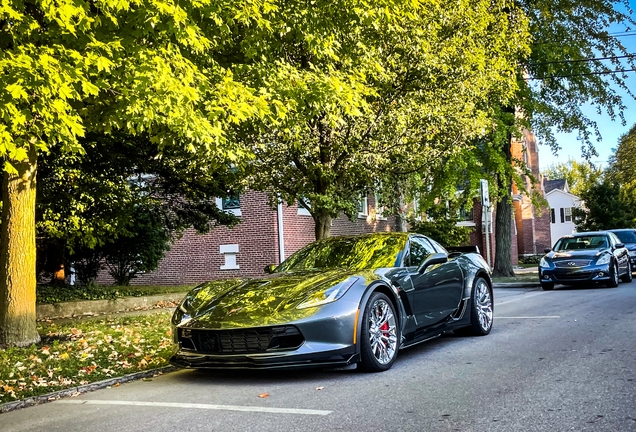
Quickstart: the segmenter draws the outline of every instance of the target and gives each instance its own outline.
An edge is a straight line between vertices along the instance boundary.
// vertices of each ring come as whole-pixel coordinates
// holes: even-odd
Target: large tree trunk
[[[25,346],[38,342],[40,338],[36,326],[36,264],[35,219],[37,153],[35,148],[31,148],[27,159],[14,164],[18,174],[9,174],[5,172],[2,187],[2,206],[0,234],[0,347]]]
[[[404,195],[401,191],[398,194],[398,210],[395,216],[395,230],[398,232],[406,232],[407,230],[406,211],[406,207]]]
[[[512,207],[511,194],[511,177],[503,174],[498,175],[498,186],[500,193],[503,197],[497,202],[496,215],[495,238],[495,255],[493,273],[494,276],[514,276],[514,271],[512,267],[511,250]],[[507,162],[510,167],[512,163],[511,146],[511,136],[509,136],[507,142],[504,146],[503,151]]]
[[[315,239],[320,240],[329,237],[330,233],[332,217],[326,212],[318,212],[313,215],[315,226]]]

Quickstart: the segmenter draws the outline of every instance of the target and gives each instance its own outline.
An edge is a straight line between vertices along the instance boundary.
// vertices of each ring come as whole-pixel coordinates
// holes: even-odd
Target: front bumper
[[[570,268],[556,267],[547,268],[543,267],[539,267],[539,273],[540,281],[544,283],[575,284],[587,282],[600,282],[607,281],[611,279],[609,263],[602,265],[592,265],[584,267],[574,267]]]

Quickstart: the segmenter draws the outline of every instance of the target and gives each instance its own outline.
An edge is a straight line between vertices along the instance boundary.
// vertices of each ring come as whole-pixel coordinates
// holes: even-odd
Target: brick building
[[[198,234],[193,230],[188,230],[173,245],[155,271],[138,276],[130,282],[137,285],[162,284],[168,285],[191,284],[213,279],[236,277],[262,276],[266,265],[275,264],[314,240],[314,222],[308,211],[302,207],[281,205],[275,210],[268,205],[266,193],[250,191],[230,203],[219,199],[216,205],[237,215],[242,221],[233,228],[218,227],[206,234]],[[526,194],[520,194],[518,186],[513,186],[514,218],[511,235],[511,250],[512,264],[517,265],[519,256],[541,253],[545,247],[550,247],[550,212],[546,209],[538,217],[535,208]],[[342,215],[332,221],[331,235],[357,234],[392,230],[396,224],[393,216],[383,218],[376,210],[375,196],[371,195],[359,203],[358,219],[351,221]],[[484,216],[480,202],[476,201],[474,207],[460,224],[473,228],[469,244],[477,246],[486,259],[486,239]],[[512,143],[513,157],[524,161],[535,176],[540,179],[537,145],[532,133],[526,133],[523,139]],[[491,264],[494,263],[495,249],[494,222],[495,218],[493,213],[490,237]],[[533,191],[530,178],[524,178],[527,190]],[[108,278],[102,275],[97,281],[108,284]],[[544,194],[541,181],[538,192]]]

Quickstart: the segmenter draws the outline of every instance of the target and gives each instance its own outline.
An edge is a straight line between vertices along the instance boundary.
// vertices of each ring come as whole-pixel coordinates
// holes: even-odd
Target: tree
[[[584,204],[582,208],[573,208],[573,214],[577,231],[592,231],[633,227],[636,222],[636,213],[633,206],[621,199],[620,190],[619,185],[611,183],[605,179],[592,185],[586,190],[582,191],[580,196]]]
[[[253,187],[268,191],[273,202],[302,203],[311,211],[316,227],[315,235],[318,240],[329,235],[331,219],[341,212],[352,215],[360,195],[379,187],[391,188],[415,174],[422,178],[428,177],[428,167],[461,151],[475,137],[481,136],[491,127],[492,104],[505,104],[516,89],[515,60],[524,54],[528,37],[525,20],[512,3],[474,2],[395,2],[389,0],[371,3],[355,0],[315,2],[309,6],[296,1],[282,5],[276,18],[271,21],[274,37],[262,41],[262,56],[267,66],[247,67],[244,72],[283,103],[273,109],[285,109],[285,115],[275,123],[254,124],[240,132],[256,156],[250,165]]]
[[[232,78],[223,55],[232,28],[249,27],[269,31],[263,15],[274,6],[266,0],[239,0],[187,2],[179,5],[143,0],[134,3],[110,0],[79,2],[64,0],[48,3],[7,0],[0,4],[0,154],[4,162],[0,243],[0,346],[23,346],[39,340],[35,322],[35,213],[36,179],[39,155],[57,147],[66,153],[83,152],[79,137],[90,131],[109,133],[117,129],[132,134],[146,133],[161,150],[176,146],[199,154],[201,158],[237,160],[243,154],[226,139],[227,126],[267,111],[263,98]]]
[[[570,158],[567,163],[563,163],[553,164],[542,173],[545,177],[552,180],[561,179],[566,179],[570,189],[571,193],[578,196],[599,180],[603,174],[603,170],[586,161],[580,162]]]
[[[65,154],[59,149],[53,149],[41,158],[39,170],[39,185],[36,204],[38,242],[38,276],[43,271],[52,272],[63,264],[65,268],[82,269],[82,282],[89,282],[97,276],[101,254],[96,252],[106,245],[119,244],[120,249],[128,238],[138,249],[146,243],[134,240],[133,234],[138,231],[138,217],[151,213],[154,221],[173,236],[179,236],[182,230],[192,226],[200,232],[207,232],[216,224],[231,225],[239,221],[236,217],[217,208],[214,198],[226,196],[228,191],[240,188],[239,173],[231,169],[229,165],[219,165],[177,148],[170,148],[160,152],[147,136],[130,136],[119,132],[108,135],[91,133],[80,140],[85,154]],[[144,259],[145,271],[150,271],[149,260]],[[143,215],[138,208],[145,208]]]
[[[633,96],[624,81],[625,75],[622,70],[636,68],[634,59],[616,36],[611,33],[609,26],[613,24],[627,25],[634,24],[629,3],[625,0],[586,0],[575,4],[566,0],[523,0],[516,3],[528,18],[533,39],[529,56],[519,58],[519,88],[513,106],[517,108],[518,125],[531,130],[555,151],[559,148],[554,135],[554,130],[561,132],[578,131],[582,144],[582,155],[588,158],[597,154],[590,139],[594,133],[600,140],[600,134],[597,125],[582,113],[582,106],[592,104],[599,110],[606,110],[612,118],[619,117],[623,119],[624,106],[616,88],[621,89]],[[513,275],[511,260],[509,235],[511,224],[509,196],[497,202],[497,225],[494,275]],[[505,157],[508,167],[514,163],[510,156],[510,141],[503,141],[503,147],[500,151]],[[512,183],[512,178],[500,177],[500,190],[505,191]]]
[[[609,180],[613,183],[621,186],[621,198],[632,205],[636,204],[636,123],[629,131],[620,138],[615,152],[612,156],[607,174]]]

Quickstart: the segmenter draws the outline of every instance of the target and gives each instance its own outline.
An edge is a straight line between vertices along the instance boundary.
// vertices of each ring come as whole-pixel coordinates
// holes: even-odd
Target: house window
[[[362,198],[361,197],[357,204],[358,213],[358,217],[361,218],[366,218],[368,214],[368,205],[367,198],[366,196]]]
[[[224,265],[220,266],[220,270],[228,270],[239,269],[239,265],[237,263],[236,258],[239,251],[239,244],[229,244],[227,245],[220,245],[220,252],[224,257]]]
[[[242,216],[240,205],[240,198],[239,194],[231,194],[226,197],[216,199],[216,204],[218,208],[226,212],[234,214],[236,216]]]
[[[467,221],[471,222],[474,221],[473,210],[473,208],[468,209],[462,206],[458,211],[458,217],[459,221]]]
[[[310,205],[309,200],[301,196],[301,200],[298,200],[298,205],[297,214],[300,215],[307,216],[311,216],[310,209]]]
[[[555,213],[555,209],[551,207],[550,212],[551,223],[556,223]]]
[[[572,222],[572,208],[564,208],[564,212],[565,222]]]

